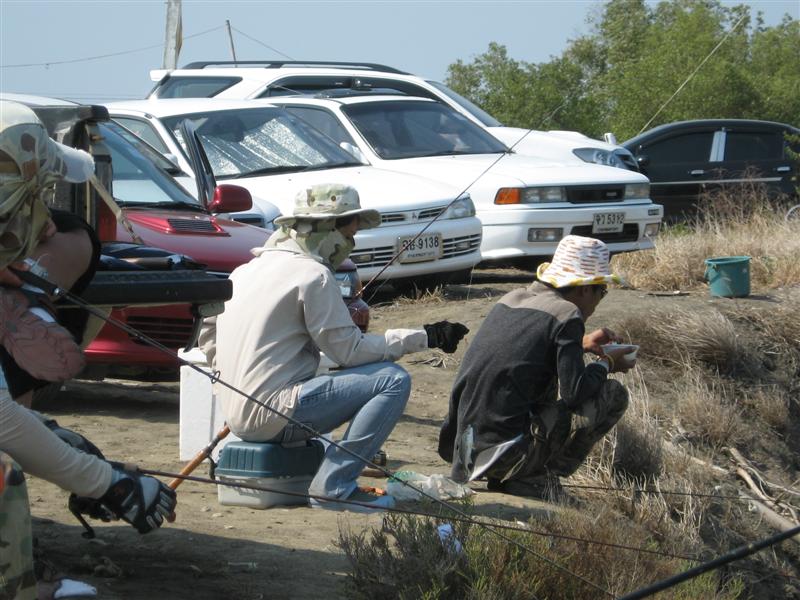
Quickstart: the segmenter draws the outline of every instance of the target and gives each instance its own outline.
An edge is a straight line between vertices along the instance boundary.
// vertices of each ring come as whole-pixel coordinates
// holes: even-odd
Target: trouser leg
[[[0,597],[18,600],[34,600],[36,596],[36,584],[34,575],[30,513],[24,476],[19,467],[13,464],[7,455],[0,453],[0,532]]]
[[[327,448],[323,461],[308,490],[311,494],[329,497],[345,498],[356,488],[356,481],[365,463],[352,455],[371,460],[390,434],[404,409],[410,394],[410,376],[403,368],[393,363],[375,363],[333,372],[313,379],[303,384],[293,418],[318,431],[330,431],[350,420],[349,426],[339,444],[353,453],[349,453],[332,445]],[[297,426],[288,425],[274,441],[287,442],[308,439],[310,435]]]
[[[628,392],[617,380],[610,379],[603,383],[600,392],[596,398],[579,407],[572,418],[572,428],[564,444],[548,461],[546,466],[549,471],[561,476],[568,476],[575,472],[587,457],[594,445],[610,431],[623,415],[628,405]]]

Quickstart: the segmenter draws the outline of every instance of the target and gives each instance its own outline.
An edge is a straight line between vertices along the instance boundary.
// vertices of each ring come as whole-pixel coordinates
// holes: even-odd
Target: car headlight
[[[350,271],[335,272],[335,278],[340,288],[341,292],[343,298],[348,299],[355,297],[361,290],[361,281],[357,271],[354,269]]]
[[[627,168],[623,161],[619,158],[615,152],[596,148],[579,148],[572,151],[577,157],[586,162],[619,168]]]
[[[476,213],[474,204],[469,195],[462,197],[455,200],[448,209],[445,218],[448,219],[455,219],[471,217],[475,216]]]
[[[555,202],[562,202],[565,198],[565,191],[563,187],[557,186],[551,186],[549,187],[511,188],[500,188],[497,193],[494,202],[496,204],[544,203]]]
[[[625,184],[625,199],[631,199],[635,198],[640,199],[644,199],[649,198],[650,190],[650,183],[639,183],[635,184]]]

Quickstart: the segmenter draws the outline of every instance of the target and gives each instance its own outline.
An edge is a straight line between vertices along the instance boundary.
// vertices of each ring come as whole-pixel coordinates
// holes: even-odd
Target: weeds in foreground
[[[634,288],[656,290],[687,290],[704,286],[705,258],[725,256],[750,256],[750,275],[753,286],[771,288],[800,283],[800,262],[796,258],[800,252],[800,221],[785,221],[785,208],[767,195],[765,188],[755,185],[736,196],[725,190],[703,198],[699,215],[695,223],[667,228],[655,239],[655,249],[618,255],[613,260],[613,268]]]
[[[578,575],[617,596],[687,568],[688,564],[678,559],[548,536],[548,533],[658,550],[659,546],[647,533],[607,510],[589,519],[570,514],[556,514],[553,518],[530,522],[531,528],[546,534],[512,531],[503,532],[520,546],[509,543],[481,527],[470,524],[453,524],[457,545],[449,538],[442,538],[437,529],[440,521],[425,517],[392,514],[385,517],[383,530],[363,533],[340,532],[339,544],[351,564],[349,587],[352,597],[367,599],[393,599],[464,600],[551,598],[596,599],[603,594],[579,579]],[[738,579],[723,580],[719,572],[712,572],[665,593],[662,598],[731,600],[740,597],[743,587]],[[548,560],[558,562],[565,570],[553,566]]]

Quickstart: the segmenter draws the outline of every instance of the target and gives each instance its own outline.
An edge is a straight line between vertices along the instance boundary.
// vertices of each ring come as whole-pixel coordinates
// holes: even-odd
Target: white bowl
[[[629,349],[630,351],[623,356],[629,361],[635,361],[637,356],[639,345],[631,344],[627,344],[609,343],[601,346],[605,354],[615,351],[619,349]]]

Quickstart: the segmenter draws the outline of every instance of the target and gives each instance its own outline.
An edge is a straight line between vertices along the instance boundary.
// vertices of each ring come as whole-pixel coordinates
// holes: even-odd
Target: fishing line
[[[621,544],[534,529],[529,527],[509,525],[482,520],[472,517],[447,516],[416,510],[394,507],[385,509],[386,512],[475,525],[486,528],[492,528],[582,543],[659,556],[698,563],[703,563],[704,559],[695,556],[672,553],[660,550]],[[161,470],[147,469],[137,469],[144,474],[158,477],[173,478],[214,485],[280,494],[306,499],[314,499],[322,501],[333,501],[341,504],[373,508],[370,504],[351,500],[343,500],[301,492],[288,491],[260,485],[214,479],[191,475],[183,475]],[[745,566],[741,568],[763,575],[774,576],[795,580],[800,578],[789,575]]]
[[[309,426],[277,410],[219,378],[219,373],[208,373],[203,368],[180,357],[173,351],[157,341],[89,304],[78,296],[28,271],[14,271],[22,278],[57,298],[68,300],[93,315],[131,335],[137,340],[151,346],[204,376],[265,409],[275,415],[298,427],[313,437],[322,438],[322,434]],[[565,567],[502,533],[478,523],[488,531],[524,551],[544,561],[553,567],[575,577],[587,585],[608,596],[613,597],[611,593],[593,582],[574,573]],[[325,438],[331,445],[382,473],[390,479],[395,475],[387,469],[361,456],[332,439]],[[422,496],[464,518],[470,518],[464,511],[417,488],[407,481],[398,480],[404,485]]]

